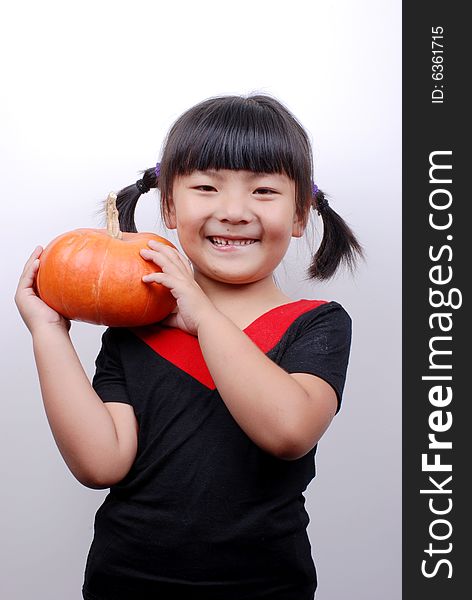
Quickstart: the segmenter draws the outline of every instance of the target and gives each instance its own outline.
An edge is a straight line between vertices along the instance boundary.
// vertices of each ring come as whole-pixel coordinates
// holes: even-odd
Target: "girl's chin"
[[[240,285],[251,284],[267,277],[267,274],[256,273],[252,270],[251,272],[240,270],[235,270],[232,272],[226,269],[224,273],[217,270],[204,269],[200,270],[194,266],[194,273],[195,279],[199,284],[202,279],[209,280],[229,285]]]

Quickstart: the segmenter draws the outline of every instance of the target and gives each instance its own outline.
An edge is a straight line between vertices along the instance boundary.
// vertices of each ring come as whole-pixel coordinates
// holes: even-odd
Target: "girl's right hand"
[[[15,296],[15,302],[22,318],[31,333],[37,328],[43,325],[56,325],[64,327],[67,332],[70,328],[70,321],[63,317],[39,298],[34,289],[35,278],[40,264],[39,258],[43,250],[42,246],[37,246],[29,258],[25,266],[19,281]]]

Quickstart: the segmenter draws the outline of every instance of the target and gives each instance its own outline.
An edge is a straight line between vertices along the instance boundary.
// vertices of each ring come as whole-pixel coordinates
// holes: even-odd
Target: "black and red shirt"
[[[316,586],[316,575],[306,530],[309,518],[304,506],[304,492],[315,475],[314,448],[303,457],[293,461],[281,460],[262,450],[241,429],[226,407],[206,366],[197,338],[178,329],[156,325],[137,329],[110,328],[105,331],[92,385],[103,401],[122,402],[132,405],[139,425],[137,457],[129,472],[122,481],[112,487],[95,517],[94,537],[87,560],[83,593],[86,600],[108,600],[172,598],[238,600],[262,598],[307,600],[313,597]],[[339,410],[346,376],[351,340],[351,318],[340,304],[330,301],[302,299],[269,310],[243,329],[247,336],[274,362],[289,373],[301,372],[316,375],[330,384],[336,392]],[[243,377],[236,363],[227,366]]]

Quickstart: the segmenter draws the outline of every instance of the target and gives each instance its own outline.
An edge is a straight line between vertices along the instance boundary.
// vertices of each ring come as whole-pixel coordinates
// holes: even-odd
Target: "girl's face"
[[[236,284],[251,283],[270,276],[285,255],[292,236],[299,237],[303,234],[304,227],[300,224],[295,212],[295,183],[285,175],[253,173],[249,171],[217,170],[195,171],[189,175],[176,177],[173,187],[173,197],[169,203],[170,209],[166,219],[167,227],[176,229],[183,250],[192,263],[197,282],[203,276],[220,282]]]

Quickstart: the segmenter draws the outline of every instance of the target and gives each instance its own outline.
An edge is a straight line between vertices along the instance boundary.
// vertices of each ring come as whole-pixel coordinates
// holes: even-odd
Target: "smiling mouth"
[[[245,246],[253,244],[259,241],[255,239],[231,239],[211,236],[207,238],[213,245],[218,246]]]

